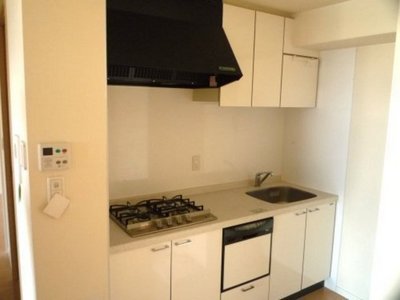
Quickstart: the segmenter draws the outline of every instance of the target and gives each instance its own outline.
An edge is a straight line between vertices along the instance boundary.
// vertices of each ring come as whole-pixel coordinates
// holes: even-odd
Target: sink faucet
[[[255,178],[255,187],[259,187],[262,183],[263,182],[269,177],[273,175],[274,174],[270,171],[263,171],[265,172],[260,172],[256,173]]]

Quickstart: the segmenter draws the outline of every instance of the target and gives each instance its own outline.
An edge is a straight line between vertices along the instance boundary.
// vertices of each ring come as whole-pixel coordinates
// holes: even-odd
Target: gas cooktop
[[[173,229],[205,222],[212,221],[217,219],[210,211],[205,209],[202,205],[198,205],[193,201],[180,195],[177,195],[171,198],[164,197],[156,199],[150,199],[141,201],[135,204],[130,203],[111,205],[109,209],[110,217],[127,233],[133,237],[140,236]]]

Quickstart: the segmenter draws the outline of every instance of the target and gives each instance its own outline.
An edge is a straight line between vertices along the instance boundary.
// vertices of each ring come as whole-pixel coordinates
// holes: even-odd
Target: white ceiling
[[[224,0],[225,3],[229,3],[241,6],[264,10],[274,12],[280,12],[281,14],[292,15],[297,13],[303,11],[334,4],[341,2],[347,1],[349,0]]]
[[[223,0],[224,2],[255,9],[260,9],[268,12],[275,13],[288,16],[293,15],[299,12],[311,9],[325,6],[349,0]],[[4,0],[0,0],[0,24],[4,23],[3,22],[3,8]]]

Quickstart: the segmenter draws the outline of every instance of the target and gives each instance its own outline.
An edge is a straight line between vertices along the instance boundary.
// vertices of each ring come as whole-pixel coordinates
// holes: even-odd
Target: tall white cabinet
[[[278,16],[256,11],[255,16],[255,35],[254,52],[253,81],[252,106],[259,107],[278,107],[280,102],[281,88],[281,76],[282,60],[283,44],[284,22],[284,18]]]
[[[224,5],[223,22],[223,27],[238,62],[243,75],[241,79],[226,86],[220,89],[219,101],[221,106],[251,106],[251,101],[253,73],[253,58],[254,36],[254,29],[255,13],[253,10],[241,8],[230,5]]]
[[[335,211],[335,202],[311,207],[293,212],[280,215],[274,217],[274,230],[272,246],[271,263],[270,288],[269,300],[277,300],[283,298],[328,278],[330,273]]]
[[[110,295],[112,300],[138,299],[155,300],[185,300],[189,299],[198,300],[220,300],[221,262],[222,236],[221,229],[209,232],[142,248],[116,253],[110,255]]]

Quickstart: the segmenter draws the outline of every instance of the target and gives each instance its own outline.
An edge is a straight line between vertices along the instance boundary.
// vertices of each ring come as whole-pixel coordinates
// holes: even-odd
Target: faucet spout
[[[267,178],[273,175],[273,172],[269,171],[263,171],[265,172],[260,172],[256,173],[255,178],[255,187],[259,187]]]

